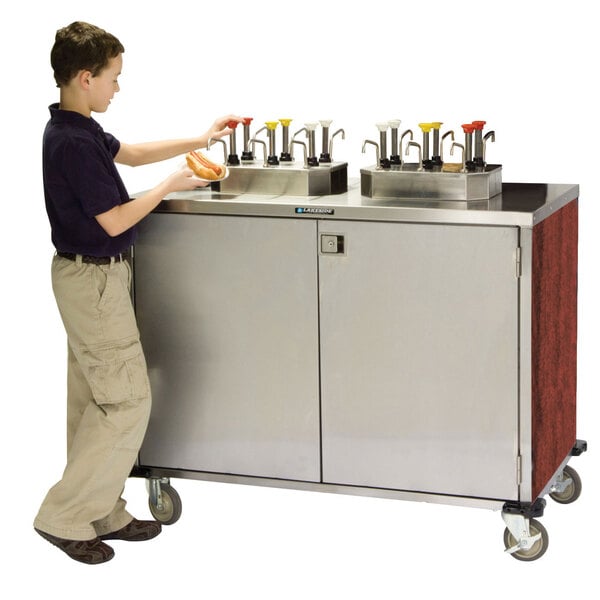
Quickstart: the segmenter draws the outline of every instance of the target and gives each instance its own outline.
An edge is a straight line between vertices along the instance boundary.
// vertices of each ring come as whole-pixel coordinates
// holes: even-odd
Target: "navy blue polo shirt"
[[[112,135],[103,131],[102,127],[93,119],[76,112],[59,109],[58,103],[49,107],[51,117],[45,128],[43,139],[43,177],[46,208],[51,227],[52,242],[58,251],[95,256],[113,256],[125,251],[133,244],[135,237],[135,227],[115,237],[110,237],[99,224],[94,217],[130,200],[114,161],[121,143]]]

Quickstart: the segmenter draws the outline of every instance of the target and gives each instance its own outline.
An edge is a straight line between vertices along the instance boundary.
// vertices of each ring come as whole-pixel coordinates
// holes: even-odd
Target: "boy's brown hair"
[[[54,71],[54,77],[58,87],[68,84],[73,77],[81,70],[88,70],[96,77],[108,64],[109,60],[124,52],[124,47],[116,37],[100,28],[85,22],[77,21],[56,31],[55,42],[51,52],[51,65]]]

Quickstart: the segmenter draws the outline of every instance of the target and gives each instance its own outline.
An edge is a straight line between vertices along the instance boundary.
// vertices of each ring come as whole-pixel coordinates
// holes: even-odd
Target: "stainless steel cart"
[[[205,189],[171,195],[141,225],[134,255],[135,305],[153,391],[153,411],[134,474],[150,480],[150,507],[156,518],[168,524],[178,520],[182,504],[168,478],[177,477],[474,506],[502,510],[507,551],[520,560],[536,560],[547,550],[548,534],[536,517],[542,516],[546,495],[564,504],[577,499],[582,482],[567,461],[587,448],[575,433],[577,234],[577,185],[505,184],[494,198],[474,202],[372,198],[361,194],[359,182],[350,182],[346,192],[321,196],[258,195]]]

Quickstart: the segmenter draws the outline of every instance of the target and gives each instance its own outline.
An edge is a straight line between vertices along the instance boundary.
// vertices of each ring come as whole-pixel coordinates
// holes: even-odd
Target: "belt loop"
[[[112,256],[110,258],[110,268],[112,269],[115,263],[115,258],[116,257]]]
[[[75,260],[77,266],[80,267],[82,266],[82,256],[81,254],[77,254]]]

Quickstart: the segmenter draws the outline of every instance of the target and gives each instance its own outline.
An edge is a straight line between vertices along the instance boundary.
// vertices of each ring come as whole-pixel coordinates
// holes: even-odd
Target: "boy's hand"
[[[170,175],[165,181],[165,183],[169,191],[168,193],[179,191],[187,191],[192,190],[198,187],[206,187],[211,182],[200,180],[194,176],[193,171],[186,166],[185,166]]]
[[[216,120],[206,133],[207,139],[219,139],[229,134],[234,130],[231,128],[227,126],[232,120],[238,123],[242,123],[244,119],[236,115],[228,115],[219,118]]]

